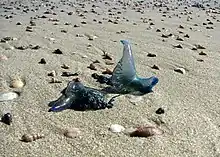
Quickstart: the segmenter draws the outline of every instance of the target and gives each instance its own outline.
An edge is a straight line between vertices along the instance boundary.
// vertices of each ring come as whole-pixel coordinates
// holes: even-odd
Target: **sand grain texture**
[[[13,121],[10,126],[0,123],[0,156],[15,157],[60,156],[95,157],[99,156],[112,157],[144,157],[148,156],[155,157],[193,157],[220,157],[220,151],[220,37],[220,16],[219,3],[210,2],[210,7],[204,5],[206,9],[190,7],[191,1],[181,2],[175,0],[166,3],[164,2],[147,0],[139,4],[134,1],[128,5],[118,1],[85,1],[79,0],[75,1],[41,0],[30,1],[2,0],[0,7],[0,39],[7,36],[17,38],[6,43],[15,48],[10,48],[0,45],[0,55],[6,56],[8,60],[0,60],[0,81],[1,91],[14,91],[9,87],[11,78],[18,76],[25,80],[25,85],[22,89],[18,89],[21,93],[19,98],[5,102],[0,102],[0,109],[1,113],[10,112],[13,116]],[[58,113],[49,113],[47,104],[58,97],[69,81],[76,77],[61,77],[62,72],[67,71],[74,73],[79,73],[80,80],[87,86],[98,88],[103,87],[90,76],[94,72],[86,67],[97,59],[101,62],[97,69],[100,74],[106,68],[113,69],[122,54],[122,45],[118,42],[122,39],[126,39],[131,41],[137,71],[139,75],[149,77],[155,74],[159,79],[159,84],[154,88],[154,92],[146,95],[134,105],[129,101],[128,97],[123,96],[116,99],[115,106],[111,109],[81,112],[68,110]],[[165,122],[159,127],[164,131],[164,135],[147,138],[130,137],[122,133],[118,134],[111,133],[107,128],[112,124],[120,124],[126,128],[153,123],[156,119],[161,119]],[[42,133],[46,137],[27,144],[19,140],[22,134]],[[80,129],[83,135],[79,138],[66,138],[62,133],[64,128],[76,128]],[[114,65],[106,65],[102,50],[110,54],[113,58]],[[55,77],[63,83],[50,84],[51,77],[46,75],[53,70],[57,72]],[[192,50],[196,43],[205,47],[204,52],[208,55],[204,56],[199,55],[200,50]],[[184,68],[187,73],[183,74],[174,72],[175,68]],[[165,109],[165,114],[158,115],[154,112],[161,107]],[[53,54],[55,49],[60,49],[64,54]],[[62,64],[68,65],[70,69],[61,69]],[[88,35],[98,37],[88,41]],[[147,57],[148,53],[156,54],[156,57]],[[43,58],[45,59],[46,64],[37,63]],[[159,66],[159,70],[152,69],[153,64]],[[174,48],[173,45],[182,45],[182,49]],[[31,49],[30,44],[34,46],[39,45],[38,49]],[[167,38],[161,38],[162,34],[168,35],[173,34]],[[214,24],[202,25],[208,23],[207,18]],[[184,41],[175,40],[178,36]],[[27,26],[31,27],[30,31],[26,31]],[[207,26],[215,28],[207,30]],[[24,49],[16,49],[22,45]],[[201,58],[205,62],[197,62]],[[31,16],[36,26],[30,20]],[[189,38],[184,37],[188,33]],[[210,11],[209,7],[215,8]],[[179,28],[180,24],[184,28]],[[156,31],[159,28],[161,32]]]

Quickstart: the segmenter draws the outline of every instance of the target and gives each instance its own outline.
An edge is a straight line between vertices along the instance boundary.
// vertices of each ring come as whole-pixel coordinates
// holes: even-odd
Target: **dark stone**
[[[46,64],[46,60],[43,58],[37,63],[42,64]]]
[[[54,54],[63,54],[63,52],[59,49],[55,49],[57,50],[53,51]]]
[[[160,108],[156,110],[156,114],[164,114],[165,113],[164,109]]]
[[[10,113],[6,113],[6,115],[5,113],[1,119],[2,122],[8,125],[10,125],[12,121],[12,115]]]

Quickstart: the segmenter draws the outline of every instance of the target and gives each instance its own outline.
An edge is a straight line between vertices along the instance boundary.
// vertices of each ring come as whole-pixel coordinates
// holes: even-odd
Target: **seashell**
[[[0,60],[8,60],[7,56],[3,55],[0,55]]]
[[[12,80],[10,87],[15,88],[21,88],[25,85],[23,81],[22,80],[18,78],[19,79],[16,79]]]
[[[62,81],[60,81],[57,79],[53,77],[50,82],[51,83],[62,83]]]
[[[95,61],[92,62],[94,63],[100,63],[100,61],[99,60],[95,60]]]
[[[88,37],[88,40],[93,40],[99,37],[96,37],[98,36],[87,34],[84,35]]]
[[[186,73],[185,69],[181,68],[178,68],[174,69],[174,71],[179,73],[184,74]]]
[[[66,64],[64,64],[60,67],[64,69],[69,69],[71,67]]]
[[[110,126],[109,130],[114,133],[119,133],[125,130],[126,129],[122,126],[118,124],[114,124]]]
[[[103,58],[103,59],[112,60],[112,58],[108,53],[104,53]]]
[[[182,49],[183,48],[182,45],[178,44],[179,45],[173,45],[174,48],[181,48]]]
[[[153,65],[151,68],[153,69],[160,70],[158,66],[157,65]]]
[[[12,100],[18,97],[19,95],[15,92],[0,92],[0,102],[5,101],[7,101]]]
[[[108,65],[113,65],[115,63],[110,61],[106,60],[108,61],[105,61],[105,64]]]
[[[83,55],[82,58],[88,58],[88,56],[87,55]]]
[[[199,45],[195,44],[195,47],[198,49],[207,49],[203,46],[198,44]]]
[[[25,134],[21,137],[21,141],[26,142],[32,142],[38,139],[44,138],[46,136],[43,134]]]
[[[113,73],[113,71],[107,68],[106,69],[106,70],[101,73],[103,74],[107,74],[112,75]]]
[[[93,70],[97,70],[94,64],[91,63],[88,67],[89,69]]]
[[[10,125],[12,121],[12,115],[9,113],[7,113],[3,115],[1,119],[2,122],[8,125]]]
[[[69,138],[73,138],[78,137],[81,133],[80,129],[78,128],[72,128],[65,130],[64,135],[65,136]]]
[[[78,76],[80,74],[76,73],[66,72],[62,72],[61,76],[67,77],[74,76]]]
[[[159,128],[151,126],[141,126],[139,127],[134,131],[130,133],[130,136],[133,137],[148,137],[156,135],[161,135],[165,132]]]

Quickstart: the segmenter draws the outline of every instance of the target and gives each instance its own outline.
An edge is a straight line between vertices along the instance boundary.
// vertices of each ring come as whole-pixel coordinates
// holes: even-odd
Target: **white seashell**
[[[114,133],[118,133],[123,131],[126,129],[124,127],[118,124],[114,124],[110,126],[109,130]]]
[[[0,92],[0,102],[5,101],[13,100],[14,99],[18,97],[18,94],[14,92]]]
[[[13,81],[12,79],[11,86],[11,87],[16,88],[21,88],[25,85],[24,84],[21,79],[14,79]]]
[[[69,138],[74,138],[80,135],[81,133],[80,129],[78,128],[71,128],[66,130],[65,129],[64,135]]]

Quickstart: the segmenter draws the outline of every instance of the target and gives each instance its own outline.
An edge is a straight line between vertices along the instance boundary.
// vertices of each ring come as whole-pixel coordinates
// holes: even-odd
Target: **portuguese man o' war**
[[[158,82],[159,80],[157,77],[143,78],[137,76],[136,71],[134,60],[132,53],[131,46],[128,40],[120,40],[124,47],[123,50],[123,55],[121,59],[116,66],[113,71],[113,73],[108,82],[110,82],[111,86],[104,89],[105,91],[113,93],[124,94],[132,93],[141,95],[153,92],[152,89]]]
[[[107,102],[106,99],[106,93],[103,92],[96,89],[84,86],[82,83],[77,80],[69,82],[68,86],[62,91],[62,95],[56,100],[50,103],[49,104],[50,107],[49,112],[58,112],[67,109],[72,109],[80,111],[91,110],[96,110],[108,108],[112,108],[113,106],[114,97],[115,98],[119,96],[120,95],[117,95],[113,97]]]

